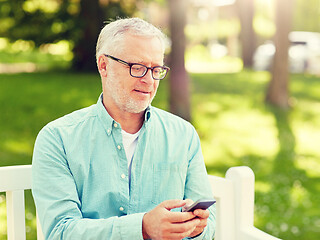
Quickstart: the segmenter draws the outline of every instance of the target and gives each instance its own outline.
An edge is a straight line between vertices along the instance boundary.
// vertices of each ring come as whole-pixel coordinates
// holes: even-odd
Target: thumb
[[[189,199],[185,199],[186,204],[183,208],[184,210],[188,207],[192,205],[194,203],[193,200]]]
[[[183,207],[186,203],[186,201],[185,200],[175,199],[173,200],[167,200],[161,203],[160,205],[168,210],[170,210],[174,208],[176,208]]]

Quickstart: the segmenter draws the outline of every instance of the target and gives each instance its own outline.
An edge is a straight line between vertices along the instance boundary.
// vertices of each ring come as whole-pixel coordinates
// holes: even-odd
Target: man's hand
[[[192,212],[171,212],[170,209],[182,207],[188,202],[184,200],[168,200],[163,202],[156,207],[152,210],[144,215],[142,223],[143,238],[146,239],[151,238],[156,240],[165,239],[181,239],[190,236],[196,236],[199,231],[205,227],[198,227],[199,225],[203,226],[204,221],[201,223],[204,214],[200,213],[201,219],[197,218]]]
[[[196,217],[197,216],[200,221],[200,222],[195,229],[189,236],[190,237],[194,237],[202,233],[204,229],[207,225],[207,220],[210,214],[209,210],[196,209],[193,213]]]
[[[197,209],[193,211],[194,216],[198,218],[200,221],[196,228],[195,229],[188,237],[194,237],[202,233],[204,229],[207,225],[207,220],[210,214],[209,210],[208,210]],[[182,208],[185,208],[193,204],[193,201],[190,199],[186,199],[185,201],[187,202],[185,206]]]

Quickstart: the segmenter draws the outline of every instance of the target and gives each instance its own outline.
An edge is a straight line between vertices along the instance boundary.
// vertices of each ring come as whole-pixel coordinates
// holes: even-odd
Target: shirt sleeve
[[[193,127],[193,131],[189,147],[189,151],[188,155],[189,161],[185,190],[185,194],[184,198],[192,199],[194,202],[200,199],[214,199],[207,173],[201,149],[199,137],[194,128]],[[207,225],[203,232],[200,235],[189,239],[195,239],[197,240],[202,239],[206,239],[211,240],[214,236],[215,232],[216,220],[216,209],[215,204],[208,208],[210,215],[208,219]]]
[[[69,168],[62,140],[56,132],[47,126],[40,131],[35,144],[32,163],[32,192],[35,202],[39,218],[45,239],[87,239],[143,239],[142,234],[142,220],[144,213],[139,213],[118,217],[116,216],[105,219],[93,219],[83,218],[81,211],[81,202],[78,195],[75,181]]]

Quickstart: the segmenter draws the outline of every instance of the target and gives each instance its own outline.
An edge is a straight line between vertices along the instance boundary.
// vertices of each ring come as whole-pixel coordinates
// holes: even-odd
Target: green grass
[[[320,135],[320,79],[315,77],[300,75],[292,75],[290,86],[293,106],[292,110],[283,111],[264,105],[264,99],[266,86],[270,76],[266,73],[243,72],[239,74],[208,75],[210,74],[193,75],[193,109],[194,123],[200,135],[208,172],[215,175],[223,175],[230,166],[247,165],[254,170],[256,177],[256,198],[255,225],[274,235],[284,239],[318,239],[320,232],[320,194],[320,153],[319,149]]]
[[[302,75],[292,75],[290,85],[293,109],[285,111],[281,111],[264,104],[265,89],[270,76],[265,72],[244,71],[240,73],[228,74],[192,74],[192,121],[198,132],[201,139],[203,152],[209,174],[223,176],[229,167],[243,165],[251,167],[256,174],[256,196],[255,225],[261,229],[281,238],[293,240],[303,239],[314,240],[319,239],[320,229],[320,159],[320,79],[314,76]],[[92,74],[44,72],[40,73],[0,74],[0,166],[30,164],[34,142],[38,132],[48,122],[72,111],[95,103],[101,91],[100,80],[97,74]],[[34,208],[30,192],[27,192],[27,239],[35,239],[35,223]],[[166,109],[168,108],[168,83],[163,79],[153,105]],[[5,204],[3,194],[0,198],[0,239],[5,238]]]

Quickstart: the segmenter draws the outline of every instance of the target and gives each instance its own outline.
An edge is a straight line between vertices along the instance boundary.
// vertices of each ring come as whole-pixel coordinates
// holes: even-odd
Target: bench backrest
[[[225,178],[209,175],[209,179],[216,199],[217,217],[216,235],[214,240],[274,240],[278,239],[255,228],[253,224],[254,210],[254,175],[251,169],[247,167],[235,167],[228,170]],[[18,166],[0,167],[0,192],[6,192],[7,214],[7,232],[8,240],[26,240],[25,220],[24,190],[31,189],[31,165]],[[41,228],[37,217],[37,240],[44,240]]]
[[[31,189],[31,165],[22,165],[20,166],[16,166],[0,167],[0,192],[6,192],[7,221],[7,234],[8,240],[26,240],[25,217],[25,211],[24,190]],[[37,240],[44,240],[40,225],[37,217]]]

